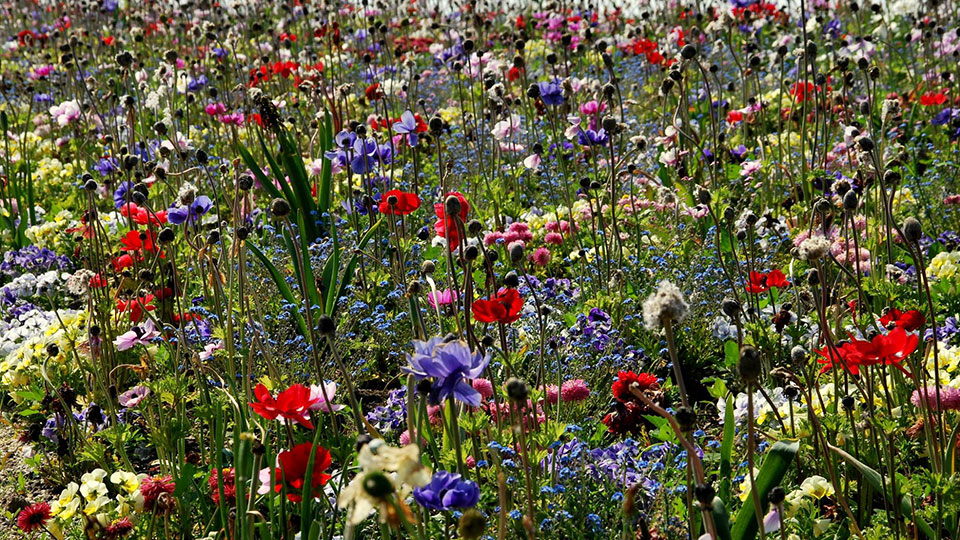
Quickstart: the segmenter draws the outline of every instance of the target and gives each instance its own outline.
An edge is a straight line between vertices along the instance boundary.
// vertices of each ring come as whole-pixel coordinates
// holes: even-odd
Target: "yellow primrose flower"
[[[51,515],[62,520],[69,520],[74,516],[79,508],[81,500],[77,497],[79,486],[76,482],[71,482],[61,493],[58,499],[51,503]]]
[[[804,480],[799,489],[803,494],[816,500],[820,499],[824,497],[831,496],[835,493],[833,486],[822,476],[814,475]]]
[[[124,490],[127,494],[131,494],[138,490],[140,486],[140,478],[134,473],[126,471],[115,471],[110,477],[110,481],[115,485]]]

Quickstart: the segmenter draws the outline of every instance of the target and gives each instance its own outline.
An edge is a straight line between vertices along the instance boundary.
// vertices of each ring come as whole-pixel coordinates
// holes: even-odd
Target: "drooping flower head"
[[[474,506],[479,502],[480,490],[476,483],[462,479],[461,475],[444,471],[437,471],[426,486],[415,488],[413,492],[414,500],[423,507],[434,510],[444,510],[469,508]]]
[[[490,356],[471,351],[468,345],[460,340],[445,341],[441,338],[437,337],[425,342],[421,341],[413,341],[415,351],[413,355],[408,355],[409,365],[403,371],[413,374],[418,380],[433,378],[429,399],[431,403],[437,404],[451,397],[474,407],[479,406],[481,401],[481,394],[471,386],[467,379],[475,379],[480,376],[490,361]]]

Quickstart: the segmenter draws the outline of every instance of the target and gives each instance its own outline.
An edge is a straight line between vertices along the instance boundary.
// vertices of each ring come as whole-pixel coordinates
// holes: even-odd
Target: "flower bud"
[[[761,373],[762,367],[758,351],[753,346],[745,346],[741,349],[737,367],[737,371],[740,377],[745,381],[749,383],[756,382]]]
[[[509,252],[510,258],[512,263],[516,264],[522,261],[524,257],[524,246],[518,242],[511,245]]]
[[[336,329],[336,325],[333,319],[328,315],[324,314],[319,316],[317,320],[317,329],[320,335],[327,336],[334,336]]]
[[[517,288],[519,285],[519,278],[517,272],[511,271],[504,276],[503,281],[503,286],[510,288]]]
[[[280,198],[275,198],[271,203],[270,208],[271,212],[275,217],[280,218],[286,217],[290,212],[290,206],[288,202],[284,199]]]
[[[366,493],[372,497],[377,499],[381,499],[394,493],[395,488],[392,482],[380,471],[368,473],[363,480],[363,488]]]
[[[453,195],[451,195],[446,198],[444,202],[444,206],[445,214],[447,218],[451,218],[454,216],[459,216],[462,208],[461,202],[459,198]]]
[[[850,189],[843,197],[843,205],[846,210],[851,211],[856,210],[859,204],[859,199],[857,193]]]
[[[509,398],[516,402],[526,402],[529,395],[529,388],[526,382],[515,377],[511,377],[506,382],[506,391]]]
[[[694,494],[697,501],[704,506],[711,506],[716,495],[715,489],[709,484],[697,484],[694,489]]]
[[[921,239],[922,233],[922,227],[919,221],[913,217],[909,217],[904,221],[903,228],[903,233],[907,241],[913,243],[917,243]]]
[[[737,301],[730,299],[725,299],[721,304],[721,309],[723,313],[732,319],[736,319],[739,317],[741,310],[741,305]]]
[[[459,521],[458,532],[460,537],[466,540],[476,540],[483,536],[486,529],[486,519],[483,514],[472,508],[465,511],[462,515]]]
[[[421,265],[421,272],[428,275],[434,273],[436,269],[435,263],[430,260],[425,260]]]

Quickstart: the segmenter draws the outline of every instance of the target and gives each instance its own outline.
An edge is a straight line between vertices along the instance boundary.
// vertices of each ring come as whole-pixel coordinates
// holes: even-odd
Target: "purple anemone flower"
[[[609,143],[609,138],[605,130],[602,128],[598,130],[589,129],[580,131],[578,137],[579,144],[583,146],[604,146]]]
[[[460,474],[452,473],[445,471],[439,471],[433,475],[429,484],[414,489],[413,496],[417,503],[425,508],[435,510],[447,510],[457,508],[469,508],[474,506],[479,502],[480,490],[476,483],[462,479]]]
[[[537,84],[540,92],[540,96],[544,104],[552,106],[560,105],[564,102],[562,88],[558,82],[554,81],[538,82]]]
[[[469,346],[461,340],[445,341],[441,338],[437,337],[425,342],[421,341],[413,341],[415,351],[413,355],[408,355],[409,366],[404,371],[413,375],[419,380],[434,378],[428,398],[430,402],[437,404],[452,396],[459,401],[475,407],[481,404],[481,395],[465,379],[474,379],[480,376],[490,361],[489,355],[482,355],[478,352],[471,352]]]
[[[167,214],[169,222],[178,225],[185,223],[194,224],[212,208],[212,201],[206,196],[201,195],[194,200],[189,206],[173,206],[168,209]]]
[[[417,128],[417,123],[414,115],[410,110],[406,110],[401,116],[401,118],[399,122],[393,124],[393,130],[397,133],[407,135],[407,139],[409,146],[413,147],[417,146],[418,141]]]

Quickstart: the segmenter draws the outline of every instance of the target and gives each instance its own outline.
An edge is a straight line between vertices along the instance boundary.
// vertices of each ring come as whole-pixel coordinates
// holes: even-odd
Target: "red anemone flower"
[[[920,96],[920,102],[922,106],[931,106],[942,105],[946,100],[946,95],[942,92],[935,93],[933,92],[929,92]]]
[[[255,396],[258,401],[249,403],[255,413],[270,421],[279,417],[296,422],[309,429],[315,429],[308,416],[309,407],[317,403],[320,399],[311,399],[311,392],[309,388],[300,384],[294,384],[284,391],[278,394],[276,398],[272,396],[266,386],[261,383],[255,387]]]
[[[293,502],[300,502],[306,485],[306,473],[311,453],[314,454],[314,461],[312,475],[310,483],[311,492],[314,497],[319,497],[323,495],[322,489],[318,489],[327,483],[331,476],[324,473],[332,464],[332,459],[328,450],[318,445],[314,448],[313,442],[306,442],[295,446],[291,450],[280,452],[278,456],[279,467],[275,468],[275,491],[279,493],[284,486],[288,489],[287,498]]]
[[[476,320],[487,323],[498,322],[504,324],[508,324],[518,320],[524,303],[523,299],[515,289],[509,288],[502,289],[489,300],[481,299],[474,301],[472,308],[473,315]]]
[[[131,230],[121,239],[121,243],[123,251],[138,251],[145,250],[149,252],[153,252],[157,250],[155,239],[155,234],[151,231],[141,231]]]
[[[902,312],[896,308],[892,308],[885,313],[880,319],[880,324],[886,328],[890,328],[891,323],[898,327],[901,327],[908,332],[916,331],[925,324],[925,317],[919,310],[910,310],[906,312]]]
[[[375,101],[383,97],[383,93],[380,88],[380,83],[374,83],[367,87],[365,91],[365,95],[368,101]]]
[[[617,380],[613,383],[611,388],[613,396],[619,401],[623,402],[636,401],[635,397],[629,390],[633,383],[636,383],[641,391],[660,389],[657,377],[648,373],[642,373],[638,374],[632,371],[619,371]]]
[[[143,319],[146,311],[153,311],[156,307],[150,303],[154,300],[154,294],[147,294],[127,301],[120,299],[117,300],[117,311],[121,313],[129,312],[130,320],[135,323],[140,323]]]
[[[394,189],[383,194],[379,207],[380,213],[391,215],[407,215],[418,209],[421,203],[419,196],[414,193],[408,193]],[[396,203],[391,205],[391,197],[396,197]]]
[[[461,222],[465,222],[469,211],[469,204],[464,196],[458,192],[450,192],[445,195],[442,201],[434,204],[435,212],[438,220],[434,225],[434,229],[437,235],[446,239],[450,251],[454,251],[460,242],[459,228],[455,220],[446,216],[445,205],[446,199],[452,196],[456,197],[460,203],[460,207],[459,218]]]
[[[903,327],[897,327],[886,334],[880,334],[868,341],[851,337],[850,341],[832,349],[826,347],[815,352],[822,357],[818,362],[824,365],[822,373],[838,365],[843,367],[852,374],[859,374],[859,366],[869,366],[882,364],[895,366],[909,376],[900,363],[916,350],[920,338],[915,334],[908,333]]]
[[[781,270],[776,269],[766,273],[761,273],[753,271],[750,272],[750,282],[747,286],[746,290],[751,293],[757,294],[765,292],[774,287],[779,288],[785,288],[790,286],[790,282],[786,278]]]

